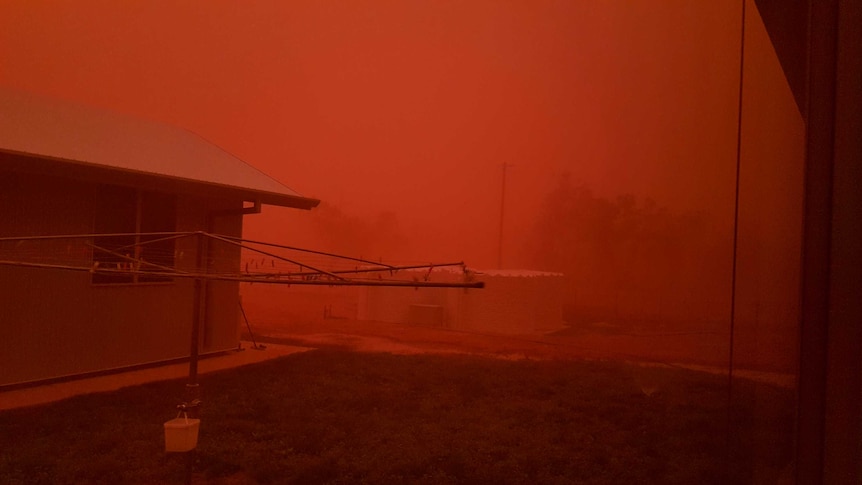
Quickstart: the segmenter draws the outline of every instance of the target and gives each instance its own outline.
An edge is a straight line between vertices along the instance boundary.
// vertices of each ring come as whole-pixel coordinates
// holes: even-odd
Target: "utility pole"
[[[498,240],[497,263],[497,269],[502,269],[503,257],[503,237],[504,223],[505,205],[506,183],[507,169],[514,166],[504,162],[502,165],[502,184],[500,204],[500,212],[499,229]]]

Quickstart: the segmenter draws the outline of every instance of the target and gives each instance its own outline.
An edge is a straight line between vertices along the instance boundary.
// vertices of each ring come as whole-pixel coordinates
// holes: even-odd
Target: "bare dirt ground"
[[[703,370],[713,373],[727,373],[729,350],[727,336],[712,332],[673,331],[654,330],[647,332],[601,324],[567,327],[559,331],[545,334],[501,335],[392,323],[333,319],[310,322],[281,322],[271,316],[262,323],[254,323],[255,311],[252,307],[249,311],[254,336],[261,341],[315,347],[334,347],[366,352],[387,352],[397,354],[438,353],[469,354],[508,359],[582,359],[621,360],[651,365],[665,365]],[[758,354],[760,359],[735,366],[734,375],[768,382],[786,387],[792,387],[796,381],[793,373],[783,365],[776,365],[776,359],[770,359],[768,350]]]
[[[356,306],[359,299],[354,288],[320,290],[251,285],[242,287],[242,303],[254,334],[264,336],[274,342],[315,347],[336,347],[362,351],[401,353],[464,353],[511,359],[604,359],[699,368],[717,373],[726,373],[730,362],[730,322],[682,322],[615,320],[584,320],[578,323],[559,321],[545,326],[531,325],[532,328],[556,328],[556,331],[527,333],[516,335],[494,331],[494,321],[484,322],[482,332],[453,328],[427,327],[404,324],[356,320]],[[793,386],[797,367],[798,339],[795,323],[773,328],[754,322],[737,321],[734,330],[733,366],[735,375],[768,375],[771,381],[780,380],[783,385]],[[345,318],[325,318],[325,307],[343,310],[329,313]]]

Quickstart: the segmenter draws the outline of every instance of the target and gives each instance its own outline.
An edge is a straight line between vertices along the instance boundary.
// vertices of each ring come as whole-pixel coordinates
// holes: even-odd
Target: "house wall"
[[[240,339],[239,282],[209,281],[206,285],[206,298],[205,323],[201,333],[202,348],[204,352],[236,348]],[[241,208],[241,203],[237,206],[214,200],[210,200],[206,210],[222,214],[210,218],[208,229],[209,233],[240,237],[242,232],[242,216],[223,212]],[[240,246],[218,241],[210,241],[207,248],[209,253],[208,266],[210,272],[219,273],[236,273],[240,268]]]
[[[177,278],[169,282],[134,284],[96,285],[88,272],[30,268],[0,265],[0,385],[47,379],[188,356],[193,312],[194,279]],[[0,170],[0,237],[16,237],[32,235],[83,234],[93,233],[96,183]],[[209,297],[201,347],[204,352],[236,348],[238,341],[237,283],[212,283],[206,290]],[[0,260],[15,260],[23,257],[32,261],[88,265],[91,260],[90,250],[80,239],[0,243]],[[177,231],[207,230],[206,215],[209,211],[241,208],[241,201],[230,202],[177,195]],[[178,269],[191,270],[195,268],[197,244],[193,237],[177,240],[175,256]],[[209,259],[214,269],[239,268],[239,251],[228,248],[213,247]],[[214,226],[229,235],[241,235],[241,215],[222,216]]]

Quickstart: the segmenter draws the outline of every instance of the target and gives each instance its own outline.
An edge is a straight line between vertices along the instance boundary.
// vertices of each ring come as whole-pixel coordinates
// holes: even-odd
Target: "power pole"
[[[502,163],[502,183],[500,205],[500,212],[499,229],[498,240],[497,263],[497,269],[502,269],[503,258],[502,254],[503,248],[503,235],[504,225],[505,203],[507,169],[514,166],[507,163]]]

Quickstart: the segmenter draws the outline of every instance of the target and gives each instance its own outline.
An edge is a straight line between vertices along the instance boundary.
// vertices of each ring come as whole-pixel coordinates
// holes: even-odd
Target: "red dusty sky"
[[[191,129],[306,195],[318,197],[350,213],[372,217],[383,211],[394,211],[419,256],[435,259],[465,258],[478,266],[493,264],[496,245],[502,162],[510,164],[507,196],[506,254],[516,253],[544,194],[564,171],[603,194],[635,193],[681,210],[708,209],[725,221],[732,216],[739,53],[740,9],[736,1],[451,1],[296,1],[118,2],[114,1],[32,2],[21,0],[0,4],[0,84],[117,110]],[[248,221],[246,235],[291,240],[290,224],[302,227],[302,215],[271,207]],[[763,32],[750,44],[776,66]]]

